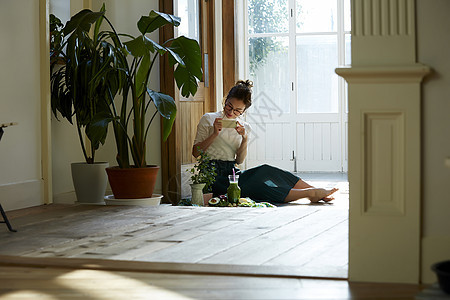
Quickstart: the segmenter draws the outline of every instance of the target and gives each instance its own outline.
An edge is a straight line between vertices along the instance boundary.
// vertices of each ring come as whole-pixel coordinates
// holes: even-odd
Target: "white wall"
[[[0,123],[11,122],[19,122],[18,126],[13,126],[5,129],[5,133],[0,143],[0,198],[2,206],[6,210],[15,209],[42,204],[41,157],[41,132],[40,81],[39,77],[40,71],[39,28],[39,1],[25,0],[16,0],[14,1],[0,1]]]
[[[422,113],[423,119],[423,167],[422,171],[423,185],[423,260],[424,282],[436,281],[435,277],[430,271],[430,265],[437,261],[450,259],[450,195],[448,187],[450,183],[450,169],[444,166],[445,157],[450,157],[450,27],[450,20],[448,16],[450,9],[450,0],[416,0],[418,61],[429,66],[433,69],[433,73],[423,83]]]
[[[70,163],[84,161],[84,159],[75,126],[71,126],[66,120],[57,121],[53,116],[52,121],[52,135],[53,185],[54,201],[58,203],[69,203],[75,201],[75,195],[71,176]],[[147,1],[143,0],[123,1],[118,0],[112,1],[94,0],[92,3],[92,8],[95,12],[99,10],[104,2],[106,6],[106,15],[119,33],[125,33],[137,36],[139,33],[137,27],[137,22],[142,15],[147,15],[153,9],[158,10],[158,0]],[[161,165],[160,134],[160,123],[157,117],[152,124],[149,134],[147,145],[147,164]],[[49,8],[65,23],[70,16],[78,12],[82,5],[81,1],[65,1],[66,5],[61,5],[60,1],[52,0]],[[106,143],[96,153],[96,161],[106,161],[110,163],[110,166],[117,165],[115,157],[116,155],[116,148],[112,128],[110,127]],[[159,91],[159,64],[156,63],[151,78],[151,82],[150,87]],[[162,189],[161,186],[161,173],[160,171],[155,188],[155,192],[160,193]],[[158,41],[158,33],[149,36],[156,41]],[[108,29],[104,21],[104,29]],[[71,13],[66,17],[70,9]],[[111,193],[108,188],[107,193]]]
[[[52,113],[51,119],[52,153],[52,186],[54,202],[75,202],[75,197],[73,185],[71,177],[70,163],[84,161],[84,159],[75,126],[73,126],[59,115],[57,120]],[[71,17],[71,0],[49,0],[49,13],[53,14],[57,17],[65,24]]]

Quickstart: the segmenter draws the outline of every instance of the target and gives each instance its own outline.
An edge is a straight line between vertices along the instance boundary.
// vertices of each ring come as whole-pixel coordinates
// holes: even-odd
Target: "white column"
[[[421,149],[421,82],[424,76],[429,73],[429,68],[416,62],[415,43],[415,4],[413,0],[352,0],[352,66],[348,68],[339,68],[335,71],[347,80],[349,97],[349,180],[350,188],[349,277],[351,281],[418,283],[420,276],[420,259]]]

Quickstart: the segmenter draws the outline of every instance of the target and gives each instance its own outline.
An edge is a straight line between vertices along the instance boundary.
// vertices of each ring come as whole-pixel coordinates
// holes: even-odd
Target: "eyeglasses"
[[[231,110],[232,111],[234,115],[239,116],[243,114],[245,110],[244,108],[244,110],[240,109],[235,109],[232,105],[232,104],[227,101],[225,104],[225,106],[226,108]]]

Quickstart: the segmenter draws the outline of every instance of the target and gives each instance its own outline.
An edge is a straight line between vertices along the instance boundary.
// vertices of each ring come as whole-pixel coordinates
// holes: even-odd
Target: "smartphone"
[[[222,122],[222,127],[225,128],[236,128],[237,126],[237,121],[235,120],[224,119],[220,122]]]

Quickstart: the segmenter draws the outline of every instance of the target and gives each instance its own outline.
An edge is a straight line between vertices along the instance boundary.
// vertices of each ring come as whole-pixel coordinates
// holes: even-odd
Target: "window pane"
[[[296,25],[298,33],[309,32],[335,32],[337,29],[337,0],[296,0],[296,12],[297,20]]]
[[[288,45],[289,41],[288,37],[268,37],[264,38],[249,38],[249,49],[250,71],[249,69],[250,79],[254,82],[253,95],[254,102],[250,110],[262,114],[269,114],[285,112],[289,112],[290,104],[290,90]]]
[[[297,84],[298,88],[297,93],[298,112],[303,113],[338,113],[338,78],[334,71],[338,64],[337,55],[337,39],[335,35],[322,35],[320,36],[300,36],[296,38],[297,50]]]
[[[181,18],[181,22],[179,26],[175,30],[175,36],[185,36],[196,40],[200,45],[200,21],[199,0],[174,0],[175,11],[175,15]],[[178,95],[180,99],[187,100],[194,100],[193,96],[186,98],[181,95],[181,91],[178,91]]]
[[[344,64],[347,65],[351,65],[351,35],[349,34],[345,34],[345,53]]]
[[[181,19],[181,24],[177,28],[178,32],[178,36],[185,36],[197,40],[200,44],[200,37],[199,39],[200,34],[199,29],[199,2],[196,0],[176,0],[177,10],[177,14]]]
[[[349,32],[351,31],[351,11],[350,0],[344,0],[344,31]]]
[[[289,27],[288,12],[288,0],[248,0],[248,6],[249,24],[248,29],[250,34],[259,33],[274,33],[287,32]]]

